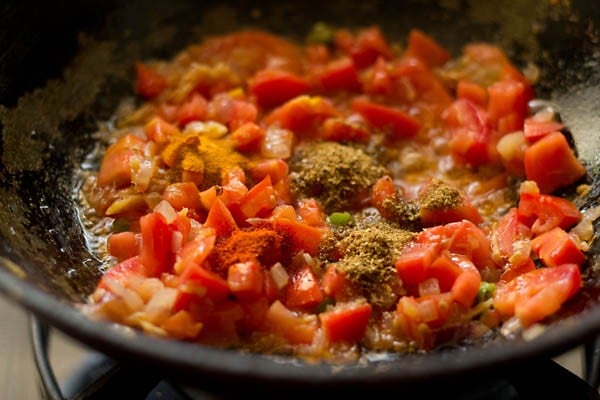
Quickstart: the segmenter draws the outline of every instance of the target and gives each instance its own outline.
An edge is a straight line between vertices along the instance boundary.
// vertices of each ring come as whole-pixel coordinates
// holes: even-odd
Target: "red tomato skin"
[[[576,157],[562,133],[558,132],[554,132],[545,136],[526,148],[524,159],[526,179],[535,181],[541,193],[551,193],[563,187],[574,183],[586,174],[585,168]]]
[[[228,236],[232,232],[238,228],[237,224],[231,213],[221,199],[218,196],[214,201],[209,211],[207,218],[205,222],[205,226],[214,228],[218,237]]]
[[[97,287],[109,290],[109,286],[106,281],[114,281],[122,285],[125,285],[128,279],[133,276],[146,277],[146,272],[144,267],[142,264],[139,256],[134,256],[115,265],[105,272],[99,282]]]
[[[136,235],[132,232],[120,232],[111,234],[108,238],[107,241],[108,250],[111,255],[117,258],[119,262],[129,259],[139,254],[139,246],[137,242]]]
[[[430,274],[430,267],[437,257],[439,251],[437,246],[425,245],[412,245],[404,248],[399,258],[395,263],[395,267],[399,276],[403,283],[411,285],[415,285],[425,280]]]
[[[250,93],[255,96],[258,104],[262,107],[267,108],[271,108],[302,94],[306,94],[310,89],[310,84],[302,78],[290,72],[279,70],[261,70],[250,80],[249,89]]]
[[[147,99],[153,99],[159,95],[168,87],[168,83],[165,77],[164,77],[154,70],[141,62],[137,62],[135,65],[135,69],[137,78],[136,83],[136,89],[139,95]]]
[[[264,268],[256,262],[252,261],[243,263],[237,263],[232,265],[228,268],[227,279],[227,283],[232,293],[233,293],[240,299],[248,300],[257,298],[263,293],[264,279]]]
[[[318,280],[310,266],[309,265],[302,267],[290,276],[290,283],[285,287],[283,297],[283,302],[288,308],[295,309],[310,309],[320,304],[323,300],[323,295]]]
[[[562,304],[576,294],[582,286],[581,274],[579,268],[576,264],[565,264],[552,268],[541,268],[525,273],[506,283],[500,281],[496,286],[496,290],[494,294],[494,307],[505,318],[515,315],[520,318],[522,323],[527,326],[540,321],[558,311]]]
[[[435,41],[431,36],[427,35],[419,29],[413,29],[409,32],[408,45],[406,51],[406,55],[410,57],[416,57],[422,60],[431,68],[438,67],[442,65],[452,57],[449,52]]]
[[[527,192],[520,195],[518,210],[520,215],[525,218],[534,220],[531,226],[533,234],[538,235],[554,228],[559,227],[566,230],[577,224],[582,219],[582,214],[574,203],[566,199],[546,194],[540,194]]]
[[[333,61],[322,67],[315,77],[317,86],[327,92],[343,90],[353,92],[359,91],[361,88],[361,84],[359,76],[354,63],[348,58],[342,58]]]
[[[372,310],[371,304],[365,303],[363,304],[357,304],[345,305],[341,307],[337,307],[333,310],[324,312],[319,315],[321,321],[321,325],[330,343],[346,342],[347,343],[356,343],[360,341],[364,335]]]
[[[142,139],[132,134],[125,134],[115,143],[108,147],[101,162],[97,181],[99,186],[104,186],[113,185],[117,188],[122,188],[128,186],[131,182],[131,169],[130,162],[132,157],[142,151],[145,141]]]
[[[273,225],[275,230],[289,239],[291,243],[291,249],[293,252],[304,251],[310,255],[313,256],[317,255],[323,234],[323,229],[321,228],[313,227],[299,221],[282,218],[275,220]]]
[[[421,123],[416,119],[401,111],[363,99],[357,98],[352,101],[352,109],[363,116],[371,125],[381,129],[389,129],[391,136],[399,139],[406,138],[411,138],[417,135],[421,127]]]
[[[569,263],[570,264],[582,265],[585,261],[586,257],[577,245],[573,237],[562,229],[557,227],[534,238],[531,243],[532,249],[547,267],[556,267],[556,266]]]
[[[163,273],[168,271],[172,266],[174,259],[174,255],[172,251],[172,236],[174,229],[166,223],[160,214],[155,212],[144,215],[140,219],[140,224],[142,236],[142,241],[140,253],[141,261],[145,268],[147,276],[158,277]]]

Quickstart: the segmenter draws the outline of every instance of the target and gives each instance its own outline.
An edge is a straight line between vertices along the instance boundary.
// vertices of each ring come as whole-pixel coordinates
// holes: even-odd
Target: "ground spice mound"
[[[413,238],[414,234],[408,231],[394,227],[383,222],[357,229],[351,232],[340,241],[343,257],[338,263],[339,268],[345,273],[346,277],[362,289],[363,293],[372,304],[385,308],[395,303],[399,288],[397,276],[393,261],[398,257],[403,246]]]
[[[375,159],[359,148],[332,142],[315,142],[299,148],[291,161],[292,190],[297,197],[314,197],[320,201],[326,212],[345,210],[351,208],[367,195],[373,184],[386,173],[385,168],[377,163]]]
[[[283,237],[271,229],[257,229],[255,230],[237,230],[226,240],[217,244],[215,253],[216,257],[217,270],[222,270],[226,271],[228,267],[235,263],[251,261],[258,261],[267,268],[281,259]]]
[[[457,189],[450,186],[439,180],[434,180],[428,188],[424,192],[419,199],[420,204],[423,209],[432,210],[446,210],[454,207],[462,203],[463,199],[460,192]]]

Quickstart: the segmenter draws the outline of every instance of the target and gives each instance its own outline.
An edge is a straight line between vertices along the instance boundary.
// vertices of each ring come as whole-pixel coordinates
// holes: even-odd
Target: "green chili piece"
[[[351,214],[347,212],[335,212],[329,215],[329,222],[334,225],[341,226],[341,225],[345,225],[351,222],[353,218]]]
[[[485,301],[493,297],[493,296],[495,289],[495,285],[494,283],[486,282],[485,281],[481,283],[477,293],[477,303]]]

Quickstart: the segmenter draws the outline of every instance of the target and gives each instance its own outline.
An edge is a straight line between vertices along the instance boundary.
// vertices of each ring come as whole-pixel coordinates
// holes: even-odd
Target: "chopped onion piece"
[[[441,292],[438,280],[435,278],[429,278],[419,283],[418,288],[419,294],[420,296],[433,295],[440,294]]]
[[[500,332],[503,336],[508,337],[512,337],[514,336],[523,330],[523,326],[519,318],[513,317],[503,323],[502,328],[501,326]]]
[[[524,340],[529,341],[533,340],[538,337],[545,332],[546,329],[544,325],[538,324],[534,324],[529,327],[523,332],[522,336]]]
[[[287,129],[275,128],[269,128],[267,130],[261,146],[261,156],[268,158],[277,158],[286,159],[290,157],[292,153],[292,148],[294,137],[293,132]]]
[[[282,289],[288,284],[289,280],[289,275],[281,263],[278,262],[272,266],[269,272],[278,289]]]
[[[177,213],[170,203],[165,200],[162,200],[155,206],[154,211],[162,215],[166,223],[170,224],[176,221],[177,217]]]
[[[535,114],[542,110],[546,110],[552,112],[556,115],[559,113],[559,109],[557,105],[547,100],[536,99],[529,101],[528,106],[530,113]]]
[[[585,241],[589,241],[593,239],[594,231],[593,222],[600,217],[600,206],[596,206],[582,211],[582,218],[580,222],[573,228],[572,227],[571,233],[575,234],[580,240]]]
[[[227,126],[215,121],[210,121],[202,122],[198,121],[194,121],[187,124],[184,129],[184,134],[188,134],[190,133],[202,135],[217,139],[222,137],[227,134],[228,130]]]
[[[165,287],[155,293],[146,306],[144,310],[147,316],[148,321],[156,324],[160,324],[170,316],[172,308],[177,296],[177,290],[172,288]]]
[[[497,143],[496,148],[503,162],[508,163],[512,161],[522,161],[524,157],[525,150],[527,146],[524,133],[520,131],[505,134]]]
[[[439,316],[436,305],[432,299],[428,299],[418,303],[419,312],[419,316],[422,318],[424,322],[428,322],[438,320]]]
[[[188,240],[193,240],[198,234],[203,227],[201,223],[196,220],[192,218],[190,219],[191,227]]]
[[[132,161],[132,181],[137,191],[141,192],[145,192],[148,188],[151,180],[155,172],[155,164],[152,160],[148,159],[141,159],[134,163]]]

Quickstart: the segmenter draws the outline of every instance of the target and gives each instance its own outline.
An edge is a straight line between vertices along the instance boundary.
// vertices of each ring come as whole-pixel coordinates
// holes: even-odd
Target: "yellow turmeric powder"
[[[243,168],[247,162],[246,158],[235,150],[229,140],[209,137],[204,135],[200,132],[191,132],[178,135],[173,135],[169,138],[169,142],[161,153],[161,157],[168,167],[181,172],[182,181],[191,181],[197,184],[202,190],[221,183],[221,177],[232,168],[239,166]]]

